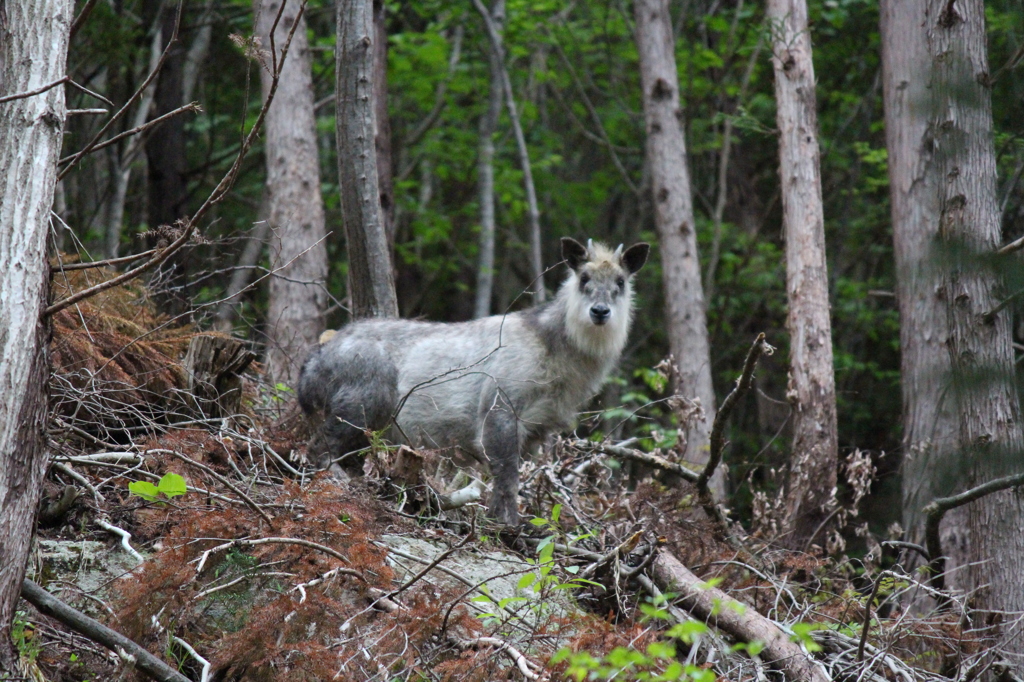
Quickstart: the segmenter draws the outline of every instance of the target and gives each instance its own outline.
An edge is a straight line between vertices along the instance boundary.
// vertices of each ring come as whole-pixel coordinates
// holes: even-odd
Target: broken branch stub
[[[189,406],[202,418],[213,419],[230,417],[238,412],[242,396],[242,385],[241,374],[255,358],[255,354],[248,350],[242,342],[229,337],[210,334],[200,334],[191,339],[185,362]]]

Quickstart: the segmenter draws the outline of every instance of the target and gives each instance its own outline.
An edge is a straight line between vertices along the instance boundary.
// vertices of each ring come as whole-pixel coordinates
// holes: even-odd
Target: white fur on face
[[[621,258],[601,244],[592,244],[589,249],[589,260],[576,271],[571,271],[559,290],[558,296],[564,299],[566,306],[566,332],[573,344],[582,351],[594,357],[606,357],[613,361],[618,358],[627,341],[632,315],[632,299],[631,276],[621,264]],[[590,313],[592,307],[599,303],[607,304],[611,314],[603,325],[593,323]],[[585,274],[591,282],[583,289],[579,278]],[[617,282],[621,277],[625,282],[624,288],[619,291]]]

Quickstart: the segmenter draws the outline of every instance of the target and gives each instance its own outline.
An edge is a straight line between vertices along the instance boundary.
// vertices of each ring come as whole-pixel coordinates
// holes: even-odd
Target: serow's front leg
[[[518,422],[513,411],[503,401],[499,400],[484,414],[483,447],[488,458],[493,478],[490,506],[490,514],[501,523],[512,526],[519,525],[518,504],[520,445]]]

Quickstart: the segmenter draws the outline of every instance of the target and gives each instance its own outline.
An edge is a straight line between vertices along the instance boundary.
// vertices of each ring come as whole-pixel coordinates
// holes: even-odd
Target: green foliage
[[[11,639],[21,659],[31,662],[35,661],[42,650],[42,646],[36,634],[34,626],[29,620],[26,612],[19,610],[15,612],[11,628]]]
[[[131,494],[141,497],[147,501],[157,501],[162,494],[167,499],[186,494],[187,488],[184,478],[178,474],[172,473],[166,473],[156,485],[146,481],[136,481],[129,483],[128,487]]]
[[[617,680],[633,682],[689,681],[694,682],[714,682],[716,675],[712,670],[692,665],[685,665],[676,659],[676,650],[674,644],[663,642],[653,642],[643,651],[632,648],[617,647],[599,658],[586,651],[574,652],[567,648],[560,649],[550,660],[551,665],[568,661],[566,676],[580,682],[584,680]]]

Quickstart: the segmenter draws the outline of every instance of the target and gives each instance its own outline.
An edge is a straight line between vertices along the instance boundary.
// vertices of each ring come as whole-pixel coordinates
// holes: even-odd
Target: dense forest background
[[[1017,682],[1024,658],[1024,435],[1019,365],[1024,358],[1024,0],[0,0],[0,679],[580,679]],[[334,332],[354,319],[462,321],[552,303],[538,316],[516,316],[523,354],[508,355],[504,319],[445,331],[502,329],[493,348],[467,342],[422,370],[430,376],[397,401],[385,395],[410,367],[379,362],[381,385],[353,388]],[[621,328],[604,302],[635,293],[635,318],[624,353],[570,435],[559,399],[591,389],[592,375],[564,371],[564,357],[591,371],[612,366],[613,344],[579,339]],[[402,412],[414,392],[438,424],[403,433]],[[302,359],[320,344],[324,387],[300,391]],[[494,372],[479,395],[434,386]],[[491,359],[544,354],[528,372]],[[452,463],[470,451],[491,464],[490,473]],[[621,252],[584,247],[589,238],[613,247],[648,242]],[[508,389],[513,383],[545,382],[546,391]]]
[[[770,470],[785,465],[788,446],[786,388],[785,275],[769,27],[760,3],[688,0],[672,7],[715,385],[720,396],[729,389],[751,339],[762,330],[781,352],[764,362],[754,393],[745,400],[731,426],[730,473],[738,505],[749,503],[749,480],[771,487]],[[863,0],[832,0],[809,3],[817,87],[822,179],[841,451],[870,451],[879,472],[865,515],[879,532],[898,518],[900,446],[899,338],[882,105],[878,4]],[[627,244],[642,238],[656,243],[644,155],[644,128],[632,9],[620,2],[510,2],[504,11],[507,63],[531,156],[541,215],[544,265],[559,261],[558,241],[563,235]],[[388,2],[387,108],[391,133],[397,293],[402,316],[451,321],[473,316],[480,212],[477,193],[478,123],[488,107],[490,47],[480,17],[469,3]],[[173,107],[197,100],[203,108],[166,124],[180,129],[146,145],[146,155],[130,140],[87,158],[57,191],[67,229],[55,235],[62,249],[97,258],[108,251],[112,233],[121,255],[145,248],[149,229],[195,210],[235,157],[243,118],[250,125],[260,108],[258,66],[231,37],[252,32],[253,10],[249,3],[184,2],[177,65],[186,87]],[[188,276],[164,281],[192,305],[187,315],[201,326],[212,326],[245,249],[266,238],[262,149],[258,141],[229,197],[218,206],[201,243],[190,244],[180,264]],[[77,82],[120,102],[148,75],[157,17],[168,15],[160,1],[98,3],[72,46],[68,70]],[[667,353],[659,259],[654,256],[638,281],[636,326],[618,374],[598,402],[603,421],[584,421],[583,431],[607,429],[633,414],[617,434],[667,438],[672,432],[657,405],[633,413],[662,395],[651,370]],[[1024,158],[1023,82],[1017,73],[1024,30],[1024,4],[1008,0],[986,3],[1004,241],[1024,235],[1024,196],[1020,181]],[[329,265],[329,328],[345,324],[346,258],[338,196],[334,114],[334,8],[314,0],[307,7]],[[502,109],[494,140],[497,249],[492,313],[531,304],[527,206],[508,113]],[[227,316],[233,329],[259,346],[265,339],[266,285],[247,289]],[[75,116],[69,121],[66,150],[84,146],[102,123],[96,116]],[[176,168],[184,194],[176,198],[153,188],[153,168]],[[115,168],[132,168],[121,213],[116,213]],[[95,106],[88,95],[70,90],[69,109]],[[257,265],[264,273],[278,266],[264,248]],[[549,269],[544,284],[553,291],[563,273]]]

